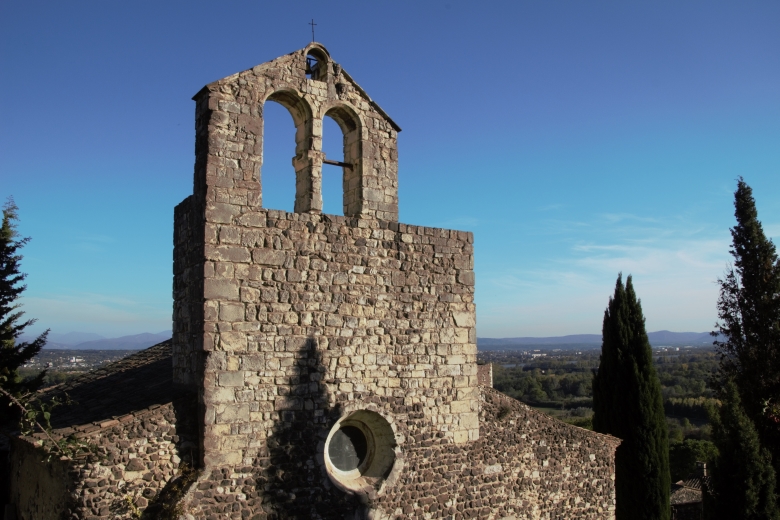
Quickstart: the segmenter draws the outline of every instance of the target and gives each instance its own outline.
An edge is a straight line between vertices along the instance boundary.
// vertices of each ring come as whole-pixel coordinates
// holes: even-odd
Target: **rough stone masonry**
[[[157,356],[171,356],[172,381],[160,389],[176,395],[155,401],[155,408],[122,422],[110,415],[75,428],[84,436],[99,439],[109,459],[68,462],[58,472],[68,475],[69,518],[129,518],[133,511],[158,510],[171,489],[181,489],[175,511],[182,519],[361,518],[614,518],[614,451],[620,441],[556,421],[491,389],[489,371],[477,375],[473,261],[474,241],[472,233],[398,223],[397,136],[400,128],[316,42],[303,49],[207,85],[196,96],[196,155],[193,194],[176,207],[174,231],[174,328],[172,346],[155,346]],[[291,213],[262,207],[263,109],[268,100],[285,105],[295,121],[295,211]],[[343,169],[343,216],[322,215],[322,166]],[[322,119],[332,116],[344,134],[344,159],[331,167],[322,150]],[[192,461],[200,473],[193,485],[177,486],[180,461]],[[38,494],[17,492],[19,518],[29,518]],[[31,468],[30,456],[20,455],[14,468]]]
[[[318,43],[208,85],[196,95],[196,156],[194,194],[176,208],[175,277],[174,380],[197,387],[202,418],[202,461],[206,468],[222,469],[211,481],[253,479],[261,468],[263,488],[283,488],[288,513],[301,500],[299,513],[344,515],[354,497],[369,510],[424,517],[445,510],[456,516],[463,495],[450,492],[436,499],[442,506],[431,505],[427,490],[412,491],[398,482],[428,466],[433,479],[440,451],[465,454],[480,439],[480,391],[477,375],[472,233],[398,224],[397,135],[400,129]],[[297,176],[294,214],[262,208],[263,107],[267,101],[276,101],[288,109],[296,125],[293,165]],[[344,135],[343,217],[322,215],[322,121],[327,115],[337,121]],[[352,419],[369,448],[384,453],[381,468],[339,470],[331,459],[330,438]],[[604,497],[582,497],[578,504],[610,511],[611,484],[603,485]],[[197,508],[217,512],[219,502],[197,494]],[[507,501],[503,492],[486,497],[479,510]],[[607,463],[612,442],[605,441],[601,461]],[[453,467],[447,471],[472,473],[468,467]],[[505,471],[500,463],[488,466]]]

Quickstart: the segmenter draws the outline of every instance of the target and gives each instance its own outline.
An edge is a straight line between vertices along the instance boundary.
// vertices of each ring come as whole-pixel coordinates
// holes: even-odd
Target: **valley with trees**
[[[650,349],[639,301],[629,277],[624,288],[620,275],[604,318],[601,349],[573,352],[521,352],[494,351],[481,353],[481,362],[495,362],[494,386],[501,391],[575,425],[614,435],[624,440],[616,455],[616,520],[669,518],[669,509],[659,505],[669,503],[669,483],[691,474],[697,461],[707,462],[711,469],[702,494],[704,508],[698,517],[713,520],[733,519],[774,520],[780,518],[780,314],[780,265],[775,246],[762,229],[751,188],[739,177],[734,197],[736,224],[731,230],[733,264],[719,281],[718,319],[714,335],[714,348]]]
[[[493,362],[495,388],[512,397],[568,423],[589,429],[593,429],[593,371],[598,368],[601,349],[590,348],[581,350],[499,351],[483,351],[478,354],[481,363]],[[715,452],[708,410],[719,402],[709,382],[718,368],[718,355],[713,347],[681,347],[655,347],[652,352],[653,363],[659,379],[669,437],[671,476],[673,482],[683,479],[695,470],[696,461],[713,462]],[[691,454],[707,454],[695,459]]]

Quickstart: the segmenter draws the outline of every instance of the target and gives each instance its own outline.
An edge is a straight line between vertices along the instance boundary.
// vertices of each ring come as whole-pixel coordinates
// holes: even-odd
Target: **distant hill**
[[[499,350],[535,348],[540,350],[558,348],[565,349],[592,348],[601,346],[601,334],[580,334],[555,337],[527,337],[505,338],[476,338],[479,350]],[[713,339],[709,332],[672,332],[665,330],[647,333],[652,347],[669,346],[697,346],[712,345]]]
[[[154,345],[171,338],[172,331],[165,331],[158,333],[144,333],[113,338],[107,338],[96,334],[75,332],[64,334],[50,334],[50,339],[44,348],[49,349],[95,350],[140,350]],[[34,338],[22,338],[29,341]]]
[[[48,336],[48,341],[54,343],[66,345],[74,345],[90,341],[105,339],[105,337],[95,333],[73,332],[63,334],[54,332],[51,332]]]
[[[171,330],[157,333],[145,333],[114,338],[108,338],[92,333],[72,332],[65,334],[51,333],[45,348],[51,349],[98,350],[138,350],[146,348],[171,338]],[[550,349],[559,348],[567,350],[582,348],[595,348],[601,346],[601,334],[579,334],[553,337],[478,338],[477,342],[479,350],[540,349]],[[664,330],[647,333],[652,347],[669,346],[699,346],[712,345],[713,339],[709,332],[674,332]],[[35,338],[32,337],[22,337],[26,342]]]

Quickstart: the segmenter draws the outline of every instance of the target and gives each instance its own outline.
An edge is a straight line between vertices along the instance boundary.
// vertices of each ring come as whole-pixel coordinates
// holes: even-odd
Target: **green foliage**
[[[544,369],[538,368],[538,365],[533,365],[530,370],[525,370],[521,367],[506,368],[494,364],[494,387],[509,396],[527,403],[539,404],[544,402],[568,399],[587,399],[592,393],[592,376],[589,369],[569,366],[563,366],[556,369],[550,368]]]
[[[98,455],[98,446],[86,442],[73,435],[66,437],[53,436],[50,420],[52,410],[63,404],[72,405],[68,395],[64,393],[64,398],[54,397],[42,400],[38,394],[25,393],[16,397],[0,386],[0,395],[6,398],[10,405],[21,414],[18,423],[21,436],[37,437],[36,445],[42,448],[46,454],[45,460],[48,461],[55,457],[70,459],[80,455],[89,453]]]
[[[684,441],[672,444],[669,450],[670,472],[672,482],[677,482],[683,480],[696,473],[696,462],[705,462],[709,468],[712,468],[718,456],[718,450],[714,443],[705,440],[685,439]]]
[[[574,417],[564,418],[563,421],[569,424],[590,430],[593,430],[593,416],[587,417]]]
[[[18,208],[10,197],[3,207],[3,217],[0,229],[0,387],[14,395],[18,395],[35,390],[41,386],[45,372],[29,380],[22,380],[17,373],[19,367],[32,358],[41,350],[45,343],[48,330],[31,342],[19,342],[18,338],[35,320],[20,321],[24,313],[20,310],[20,305],[17,301],[26,288],[22,283],[27,276],[19,271],[22,258],[18,251],[28,242],[30,238],[19,238],[16,229],[18,218]],[[3,422],[10,418],[8,413],[11,409],[7,398],[0,397],[0,406]]]
[[[725,339],[716,342],[721,358],[720,370],[715,383],[722,391],[727,381],[733,380],[738,389],[745,412],[755,425],[763,446],[771,450],[776,472],[780,472],[780,427],[767,411],[766,404],[780,396],[780,265],[774,244],[765,235],[759,220],[751,188],[740,177],[735,194],[735,215],[737,223],[731,230],[734,265],[719,282],[720,292],[718,303],[719,322],[716,329]]]
[[[511,412],[511,408],[507,405],[502,405],[499,409],[497,415],[497,419],[502,420],[509,416]]]
[[[714,506],[710,512],[713,519],[775,520],[780,519],[776,491],[776,475],[771,463],[771,456],[766,448],[762,447],[753,423],[744,411],[736,384],[730,380],[724,384],[722,406],[712,417],[713,429],[713,437],[720,454],[713,469],[712,482]]]
[[[631,276],[627,278],[625,288],[619,274],[614,295],[610,300],[604,316],[602,336],[602,353],[598,370],[593,379],[594,431],[611,434],[623,440],[616,453],[616,516],[617,520],[670,519],[669,501],[670,485],[667,430],[660,384],[653,365],[652,352],[646,332],[641,305],[635,294]]]
[[[517,354],[518,361],[523,361],[523,365],[506,367],[494,363],[494,387],[507,395],[530,404],[556,401],[585,400],[592,397],[592,371],[599,366],[599,356],[584,351],[582,355],[558,354],[550,357],[528,360],[522,359],[522,353]],[[717,354],[710,348],[697,348],[676,352],[654,352],[654,365],[660,381],[667,414],[706,420],[708,416],[702,405],[704,399],[712,399],[714,394],[708,384],[719,364]]]
[[[43,377],[42,385],[44,388],[66,382],[87,372],[87,370],[75,371],[70,370],[66,371],[54,369],[47,369]],[[40,369],[23,367],[18,369],[17,373],[22,380],[35,378],[41,373]]]
[[[708,412],[708,408],[718,403],[717,399],[700,396],[696,397],[676,398],[672,397],[665,400],[664,405],[665,413],[670,416],[676,416],[688,418],[693,418],[706,420],[709,417]]]
[[[663,393],[664,399],[694,397],[712,397],[712,391],[708,386],[708,382],[718,367],[718,359],[715,352],[698,350],[694,355],[682,354],[674,357],[666,355],[659,356],[656,366]]]

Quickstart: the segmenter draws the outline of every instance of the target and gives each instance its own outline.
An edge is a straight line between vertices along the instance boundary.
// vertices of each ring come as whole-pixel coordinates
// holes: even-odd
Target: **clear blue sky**
[[[194,139],[192,95],[207,83],[306,46],[311,37],[309,19],[316,19],[316,38],[403,129],[399,137],[401,222],[474,231],[479,336],[483,337],[542,336],[600,332],[602,316],[618,272],[632,273],[650,330],[710,331],[716,318],[717,279],[727,266],[736,178],[741,175],[753,187],[764,228],[777,242],[780,226],[780,2],[659,1],[353,2],[4,1],[0,5],[0,89],[3,105],[0,133],[0,197],[14,196],[21,213],[20,233],[33,238],[24,251],[23,269],[29,274],[24,310],[54,332],[87,331],[111,336],[170,328],[173,207],[191,192]],[[282,108],[269,105],[264,180],[266,206],[287,210],[292,204],[292,121]],[[326,211],[340,206],[332,179],[326,179]],[[326,148],[339,138],[331,124],[325,128]]]

